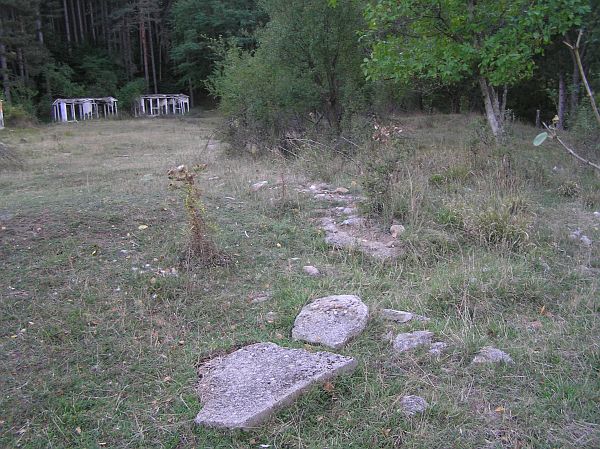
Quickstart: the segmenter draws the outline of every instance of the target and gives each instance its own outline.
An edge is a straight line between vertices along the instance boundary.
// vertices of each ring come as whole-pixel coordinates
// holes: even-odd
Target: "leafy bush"
[[[34,114],[27,108],[27,105],[21,104],[7,103],[3,103],[3,108],[4,118],[6,126],[11,127],[21,127],[30,125],[36,121]]]
[[[65,64],[57,63],[48,63],[44,68],[44,76],[46,80],[50,96],[67,98],[80,97],[85,94],[85,89],[80,85],[73,81],[74,71],[71,67]]]
[[[258,49],[252,52],[233,49],[227,52],[224,60],[210,79],[208,85],[211,94],[221,99],[221,109],[229,120],[228,136],[235,146],[242,148],[256,142],[260,147],[265,139],[276,144],[288,131],[301,132],[310,127],[326,125],[338,135],[349,116],[360,106],[364,81],[360,67],[362,56],[359,50],[357,32],[363,22],[360,7],[352,0],[345,0],[341,6],[333,9],[321,0],[312,0],[291,3],[283,0],[262,0],[261,5],[270,18],[270,22],[257,33]]]
[[[145,89],[145,81],[142,77],[129,82],[122,87],[117,93],[117,98],[122,106],[122,111],[130,111],[132,106],[135,99],[144,93]]]

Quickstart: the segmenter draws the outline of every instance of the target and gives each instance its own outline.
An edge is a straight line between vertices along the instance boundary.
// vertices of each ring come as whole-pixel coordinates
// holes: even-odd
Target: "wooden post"
[[[536,128],[541,128],[541,122],[540,111],[538,108],[536,111],[536,115],[535,124]]]
[[[3,103],[1,99],[0,101],[0,129],[3,129],[4,127],[3,107],[2,106]]]

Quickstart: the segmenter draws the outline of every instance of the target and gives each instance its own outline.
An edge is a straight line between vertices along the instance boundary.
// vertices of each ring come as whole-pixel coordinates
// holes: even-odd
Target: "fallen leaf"
[[[140,230],[144,230],[148,228],[148,226],[146,225],[139,225],[138,228]]]
[[[330,393],[334,391],[334,385],[330,382],[326,382],[323,386],[323,390]]]
[[[503,413],[505,412],[505,408],[501,406],[497,407],[494,411],[497,413]]]

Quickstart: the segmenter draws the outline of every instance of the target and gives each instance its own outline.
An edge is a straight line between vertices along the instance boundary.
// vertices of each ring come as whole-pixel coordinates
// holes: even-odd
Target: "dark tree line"
[[[253,0],[0,0],[0,78],[3,96],[6,101],[33,111],[39,104],[39,115],[43,117],[51,98],[59,96],[92,95],[118,95],[124,88],[123,96],[139,90],[154,93],[167,90],[184,90],[192,92],[203,89],[203,80],[210,71],[215,55],[208,47],[211,40],[240,35],[242,42],[250,36],[261,16]]]

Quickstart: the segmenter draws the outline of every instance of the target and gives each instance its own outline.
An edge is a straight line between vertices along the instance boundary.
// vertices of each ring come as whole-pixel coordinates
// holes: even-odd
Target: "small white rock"
[[[382,319],[401,323],[405,323],[411,320],[420,321],[429,321],[430,319],[426,317],[418,315],[408,312],[390,309],[383,309],[379,312]]]
[[[436,342],[431,345],[429,350],[429,354],[436,355],[440,355],[448,346],[448,344],[444,342]]]
[[[257,192],[268,184],[268,181],[264,180],[266,181],[262,181],[252,184],[251,189],[253,192]]]
[[[584,246],[588,246],[588,247],[592,245],[592,242],[590,238],[585,235],[583,235],[580,237],[580,241]]]
[[[303,271],[308,275],[313,277],[317,277],[320,276],[320,272],[316,267],[309,265],[307,266],[303,266]]]
[[[413,395],[409,395],[407,396],[403,396],[400,401],[400,405],[403,413],[408,416],[412,416],[418,413],[424,412],[428,406],[426,400],[421,397]]]
[[[482,348],[479,352],[474,358],[472,362],[473,364],[496,363],[504,362],[505,363],[514,363],[512,359],[508,354],[503,351],[493,347],[489,346]]]
[[[390,234],[391,234],[393,238],[397,238],[400,235],[404,233],[406,229],[405,228],[403,225],[399,224],[393,224],[390,228]]]

